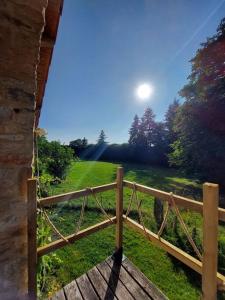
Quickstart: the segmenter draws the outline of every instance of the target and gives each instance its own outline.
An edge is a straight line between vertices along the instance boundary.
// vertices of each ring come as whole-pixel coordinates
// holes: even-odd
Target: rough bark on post
[[[203,263],[202,284],[202,288],[203,300],[217,300],[217,268],[218,246],[218,208],[219,188],[217,184],[205,183],[203,186]]]
[[[123,229],[123,172],[124,174],[122,166],[117,169],[117,180],[116,199],[116,220],[117,218],[116,227],[116,252],[118,253],[122,253],[122,249]]]
[[[29,179],[28,182],[27,196],[28,202],[28,210],[27,214],[28,218],[28,289],[29,299],[36,299],[37,295],[36,269],[37,265],[37,210],[37,180],[35,179]]]

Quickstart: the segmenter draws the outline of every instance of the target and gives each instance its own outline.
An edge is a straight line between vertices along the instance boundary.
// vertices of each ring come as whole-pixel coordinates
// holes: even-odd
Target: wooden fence
[[[39,200],[39,205],[43,208],[56,203],[77,199],[81,197],[111,190],[116,190],[116,215],[111,218],[111,220],[107,220],[65,237],[65,239],[59,239],[37,249],[36,239],[37,235],[36,231],[37,227],[37,202],[36,179],[29,179],[28,182],[28,291],[31,299],[36,299],[36,276],[37,258],[49,253],[66,245],[68,245],[67,240],[71,243],[107,227],[113,224],[116,224],[116,234],[115,241],[116,251],[122,252],[123,238],[123,223],[140,233],[147,236],[153,244],[158,246],[197,272],[202,275],[202,299],[207,300],[217,300],[217,289],[224,289],[225,285],[225,276],[217,272],[218,248],[218,220],[225,221],[225,209],[218,208],[219,192],[218,184],[207,183],[203,184],[203,202],[194,201],[194,200],[176,195],[172,195],[177,206],[197,212],[203,215],[203,257],[202,262],[157,235],[130,218],[123,215],[123,187],[133,189],[134,184],[123,179],[123,168],[119,167],[117,171],[117,177],[116,182],[92,188],[44,198]],[[155,189],[139,184],[135,184],[136,190],[145,194],[156,197],[161,200],[169,202],[171,198],[170,193]]]

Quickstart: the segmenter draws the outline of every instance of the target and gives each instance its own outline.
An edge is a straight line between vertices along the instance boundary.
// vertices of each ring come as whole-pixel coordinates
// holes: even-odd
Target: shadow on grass
[[[187,196],[191,197],[196,200],[199,200],[201,197],[201,190],[199,186],[197,181],[191,178],[187,179],[183,177],[184,175],[179,171],[174,169],[164,168],[155,167],[137,164],[127,164],[123,164],[125,173],[125,177],[131,177],[133,181],[155,188],[181,195],[182,196]]]

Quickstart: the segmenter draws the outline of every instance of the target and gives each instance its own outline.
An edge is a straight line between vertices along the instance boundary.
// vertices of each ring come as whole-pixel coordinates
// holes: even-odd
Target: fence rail
[[[123,188],[126,187],[132,189],[134,188],[138,191],[158,198],[169,202],[171,198],[171,194],[163,191],[125,180],[123,180],[123,168],[119,167],[117,171],[117,178],[116,182],[95,187],[59,195],[43,198],[37,202],[42,207],[47,207],[60,202],[73,200],[81,197],[90,195],[115,189],[116,193],[116,215],[109,220],[104,221],[89,227],[74,234],[65,237],[65,239],[59,239],[37,249],[36,242],[36,205],[37,201],[36,194],[36,179],[32,179],[28,180],[28,271],[28,286],[31,299],[36,299],[36,270],[37,258],[76,241],[111,225],[116,223],[116,231],[115,244],[117,252],[122,253],[123,237],[123,223],[142,234],[145,234],[152,243],[163,249],[194,270],[202,275],[202,296],[204,300],[216,300],[217,288],[225,289],[225,276],[217,272],[217,266],[218,244],[217,246],[218,224],[219,220],[225,221],[225,209],[218,207],[218,185],[207,183],[203,184],[203,202],[199,202],[191,199],[176,195],[172,195],[177,206],[192,210],[203,215],[203,260],[202,262],[152,232],[130,218],[123,215]]]
[[[88,196],[94,193],[98,193],[108,191],[116,188],[117,184],[115,183],[109,183],[111,184],[107,184],[91,188],[88,188],[73,192],[56,195],[44,198],[41,198],[39,201],[39,205],[43,207],[59,203],[60,202],[68,201],[73,200],[86,196]]]
[[[174,200],[177,205],[187,209],[189,209],[199,213],[203,214],[203,203],[199,201],[192,200],[192,199],[173,194],[173,196]],[[156,189],[139,184],[135,183],[136,190],[143,193],[156,197],[163,201],[170,201],[171,198],[170,193]],[[219,220],[224,221],[225,221],[225,209],[219,207],[218,210],[218,216]],[[129,188],[132,189],[134,185],[134,183],[126,180],[124,180],[124,186]]]

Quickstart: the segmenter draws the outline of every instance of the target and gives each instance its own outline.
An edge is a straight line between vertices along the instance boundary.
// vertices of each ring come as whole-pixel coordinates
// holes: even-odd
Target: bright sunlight
[[[154,89],[152,85],[148,83],[143,83],[138,86],[136,90],[136,94],[138,98],[138,100],[142,102],[143,101],[147,101],[152,95],[154,91]]]

